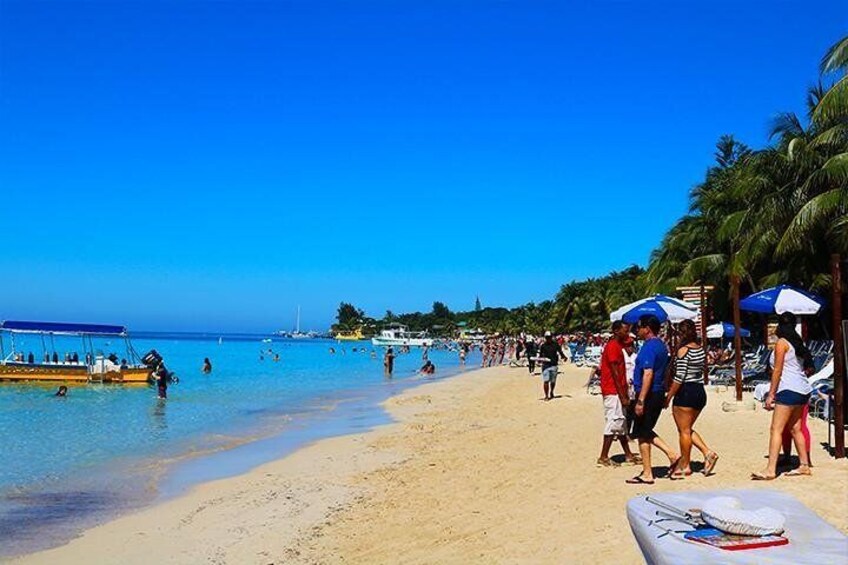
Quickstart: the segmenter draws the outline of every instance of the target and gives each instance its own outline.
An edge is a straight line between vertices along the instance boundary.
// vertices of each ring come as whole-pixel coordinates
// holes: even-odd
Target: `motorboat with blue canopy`
[[[133,383],[147,384],[150,378],[151,367],[146,356],[141,358],[134,349],[126,327],[117,325],[8,320],[0,322],[0,381],[78,382]],[[124,341],[125,355],[120,359],[116,353],[105,354],[94,342],[107,338],[118,338]],[[32,337],[37,337],[41,351],[38,356],[33,350]],[[79,339],[80,354],[72,344],[75,339]],[[64,345],[66,352],[60,356],[59,351]],[[104,345],[112,345],[109,340]]]

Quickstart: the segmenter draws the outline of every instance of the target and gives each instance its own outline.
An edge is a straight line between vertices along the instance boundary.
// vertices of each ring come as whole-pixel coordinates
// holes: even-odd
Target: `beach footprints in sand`
[[[417,395],[413,396],[405,397],[401,396],[395,400],[395,404],[399,406],[407,405],[422,404],[431,404],[432,400],[431,396],[427,395]]]

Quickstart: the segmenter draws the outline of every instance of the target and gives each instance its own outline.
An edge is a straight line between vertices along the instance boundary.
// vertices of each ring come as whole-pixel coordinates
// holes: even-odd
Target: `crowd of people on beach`
[[[652,448],[656,448],[669,459],[668,478],[682,479],[692,474],[691,456],[693,445],[703,456],[702,473],[709,477],[714,471],[720,456],[695,429],[695,423],[707,403],[706,384],[707,348],[699,340],[695,324],[690,320],[681,321],[676,328],[675,350],[670,352],[668,344],[661,336],[661,324],[655,316],[642,316],[635,327],[641,344],[635,362],[632,377],[628,375],[626,356],[632,342],[629,326],[621,321],[613,324],[613,336],[604,348],[599,368],[605,420],[604,438],[598,464],[610,466],[609,449],[616,437],[620,440],[627,461],[642,464],[642,472],[626,482],[633,484],[653,484],[655,479],[651,462]],[[790,436],[797,450],[800,465],[786,476],[810,475],[810,439],[804,416],[812,392],[808,379],[814,369],[812,356],[797,332],[795,315],[787,312],[780,315],[776,333],[778,340],[770,357],[771,374],[765,408],[772,411],[767,467],[751,474],[752,480],[771,480],[776,478],[780,450],[788,457]],[[654,430],[664,410],[670,408],[678,433],[677,448],[667,444]],[[627,444],[628,437],[637,441],[640,453],[632,455]]]
[[[546,331],[542,339],[523,334],[513,337],[493,335],[481,343],[482,367],[526,364],[531,375],[540,363],[543,400],[554,400],[558,363],[570,361],[576,351],[589,347],[601,348],[598,366],[593,369],[598,377],[603,406],[604,430],[597,465],[618,466],[609,455],[615,442],[620,445],[625,462],[641,466],[641,472],[625,482],[648,486],[655,481],[652,459],[654,447],[668,459],[668,479],[679,480],[693,475],[692,450],[696,449],[704,460],[699,469],[706,476],[713,475],[720,456],[696,429],[696,422],[707,404],[706,367],[726,361],[732,353],[721,347],[701,342],[694,321],[684,320],[668,331],[655,316],[642,316],[633,326],[621,321],[613,322],[610,333],[586,333],[555,336]],[[769,369],[769,390],[763,406],[772,412],[767,466],[750,474],[753,480],[771,480],[777,477],[777,464],[787,459],[794,443],[800,465],[786,476],[811,475],[809,453],[811,440],[806,422],[807,409],[812,391],[807,379],[814,371],[812,355],[797,332],[795,315],[787,312],[780,315],[776,332],[778,340],[770,356]],[[669,444],[654,431],[663,413],[669,409],[678,433],[677,441]],[[637,449],[631,450],[631,441],[636,441]]]

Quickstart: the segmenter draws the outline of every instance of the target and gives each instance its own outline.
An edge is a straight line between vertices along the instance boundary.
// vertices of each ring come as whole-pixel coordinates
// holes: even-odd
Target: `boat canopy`
[[[17,321],[4,321],[0,323],[0,329],[12,332],[43,333],[65,334],[78,335],[126,335],[127,332],[126,327],[114,325],[49,322]]]

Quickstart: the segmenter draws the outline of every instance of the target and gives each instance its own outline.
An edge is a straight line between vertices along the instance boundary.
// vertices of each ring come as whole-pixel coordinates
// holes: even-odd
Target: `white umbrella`
[[[610,314],[611,321],[622,320],[631,324],[636,323],[641,315],[654,315],[662,322],[669,321],[676,323],[686,319],[695,319],[699,313],[697,307],[681,300],[663,295],[655,295],[655,296],[639,300],[621,307]]]
[[[799,289],[794,288],[788,285],[780,285],[753,294],[740,301],[740,308],[743,310],[769,314],[773,313],[780,314],[784,312],[791,312],[798,315],[813,315],[818,313],[825,301],[817,296]]]
[[[735,328],[733,324],[728,322],[718,322],[707,327],[707,339],[717,339],[725,337],[731,337],[735,335]],[[750,337],[750,332],[744,328],[740,328],[740,337]]]

